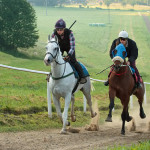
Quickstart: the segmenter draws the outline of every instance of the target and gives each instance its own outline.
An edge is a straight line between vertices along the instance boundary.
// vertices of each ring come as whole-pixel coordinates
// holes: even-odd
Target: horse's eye
[[[58,50],[58,47],[56,47],[55,50]]]
[[[117,54],[117,50],[115,48],[114,53],[115,56]]]

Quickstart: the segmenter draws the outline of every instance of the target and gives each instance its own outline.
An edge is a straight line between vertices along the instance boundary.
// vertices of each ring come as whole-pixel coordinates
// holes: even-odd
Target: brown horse
[[[114,57],[113,58],[114,66],[113,66],[111,74],[109,78],[109,96],[110,102],[109,109],[109,113],[107,118],[106,121],[111,122],[112,122],[112,110],[114,106],[114,100],[115,96],[119,98],[120,99],[123,106],[123,110],[121,115],[122,121],[122,125],[121,134],[125,135],[125,121],[127,121],[128,122],[132,120],[132,118],[133,117],[129,116],[128,107],[130,97],[133,93],[138,99],[138,100],[140,107],[140,116],[142,119],[146,117],[142,106],[145,89],[144,87],[143,80],[142,83],[142,87],[137,89],[136,87],[135,89],[135,81],[131,72],[130,68],[126,63],[125,59],[126,55],[126,51],[124,47],[124,46],[119,44],[115,49],[113,52]]]

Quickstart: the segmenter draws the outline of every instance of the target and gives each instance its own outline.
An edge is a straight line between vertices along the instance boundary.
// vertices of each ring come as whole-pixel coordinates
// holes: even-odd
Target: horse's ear
[[[55,34],[55,40],[58,44],[58,38]]]
[[[50,34],[49,36],[48,34],[48,42],[50,42],[51,38]]]

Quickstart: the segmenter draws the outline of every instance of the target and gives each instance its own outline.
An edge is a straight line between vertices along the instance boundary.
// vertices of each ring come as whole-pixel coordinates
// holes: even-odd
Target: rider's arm
[[[128,61],[131,62],[135,61],[137,59],[138,55],[138,49],[136,44],[133,40],[131,43],[130,50],[130,55]]]
[[[72,30],[69,36],[70,44],[70,49],[68,53],[68,55],[72,56],[71,55],[75,52],[75,40]]]

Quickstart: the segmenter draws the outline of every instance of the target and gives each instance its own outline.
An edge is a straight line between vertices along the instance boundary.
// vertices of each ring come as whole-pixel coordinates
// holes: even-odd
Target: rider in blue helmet
[[[140,79],[140,75],[138,70],[136,66],[136,60],[138,56],[138,49],[135,41],[134,41],[128,37],[128,33],[127,32],[123,30],[123,31],[120,32],[117,39],[114,40],[111,46],[110,51],[110,55],[111,59],[113,58],[112,53],[112,52],[118,44],[122,43],[125,47],[127,52],[128,62],[127,60],[127,65],[129,65],[135,69],[135,72],[137,76],[138,80],[137,84],[137,88],[141,88],[142,86]],[[106,87],[109,83],[109,82],[108,79],[104,84]],[[109,75],[110,77],[110,74]]]
[[[79,82],[82,84],[84,84],[86,81],[86,77],[85,79],[84,75],[81,65],[77,62],[75,54],[75,39],[73,33],[70,29],[66,28],[66,24],[64,20],[62,19],[60,19],[56,22],[54,31],[51,37],[57,36],[58,38],[58,42],[63,56],[64,52],[68,53],[66,54],[68,55],[64,58],[67,62],[67,60],[70,60],[71,64],[74,66],[78,73],[80,78]]]

